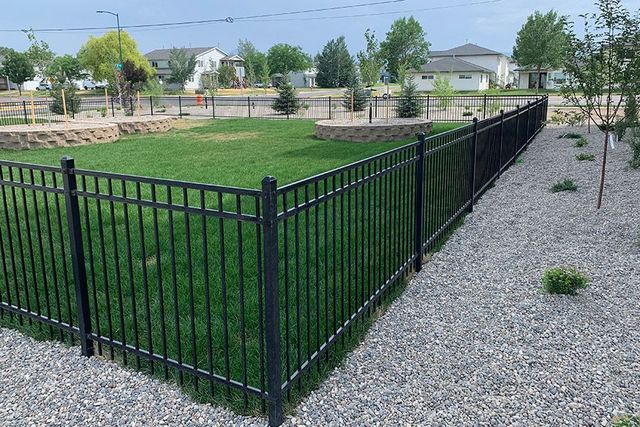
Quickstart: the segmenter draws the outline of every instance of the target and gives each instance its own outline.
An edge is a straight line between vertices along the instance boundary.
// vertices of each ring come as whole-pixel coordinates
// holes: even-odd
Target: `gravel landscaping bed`
[[[629,169],[630,149],[621,143],[610,153],[603,209],[595,210],[602,135],[577,128],[590,142],[586,148],[573,148],[574,140],[556,138],[567,129],[545,129],[522,157],[479,202],[475,211],[380,320],[373,325],[365,340],[329,378],[300,405],[291,424],[330,425],[608,425],[617,413],[640,413],[640,171]],[[559,265],[573,265],[591,277],[591,285],[575,297],[542,295],[540,277],[546,268]],[[550,193],[550,186],[568,177],[578,184],[578,192]],[[577,161],[575,155],[581,152],[596,153],[596,161]]]
[[[551,128],[545,129],[517,163],[484,195],[464,224],[413,280],[404,293],[371,328],[364,341],[316,391],[306,397],[285,425],[457,425],[608,425],[616,414],[640,412],[640,171],[627,167],[630,151],[623,143],[611,152],[603,209],[595,211],[602,134],[586,135],[586,128],[570,130],[584,133],[590,143],[586,148],[574,148],[574,140],[556,138],[567,129]],[[38,342],[15,331],[0,328],[0,425],[265,425],[265,419],[242,417],[220,407],[197,404],[182,394],[178,388],[97,358],[84,358],[77,347],[69,348],[59,343]],[[539,280],[546,267],[571,264],[591,277],[590,286],[573,297],[544,295]],[[550,193],[551,185],[566,178],[575,180],[578,192]],[[574,155],[584,152],[596,154],[596,161],[578,161]]]

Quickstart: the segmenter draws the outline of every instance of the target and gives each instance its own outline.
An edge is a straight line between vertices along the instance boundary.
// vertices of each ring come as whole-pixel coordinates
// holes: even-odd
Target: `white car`
[[[36,86],[36,90],[40,91],[41,90],[51,90],[52,88],[51,84],[50,84],[46,81],[41,81],[37,87]]]

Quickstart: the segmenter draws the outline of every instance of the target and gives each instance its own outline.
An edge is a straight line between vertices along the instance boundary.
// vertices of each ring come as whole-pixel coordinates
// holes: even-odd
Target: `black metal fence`
[[[290,119],[351,119],[350,104],[340,97],[299,98],[300,107],[295,114],[282,114],[273,109],[274,97],[182,96],[149,96],[124,98],[94,96],[69,99],[67,103],[68,117],[74,119],[88,119],[129,114],[160,115],[220,118],[224,117],[245,118]],[[440,97],[427,95],[417,99],[422,105],[422,118],[440,122],[470,122],[475,117],[482,119],[496,115],[502,110],[508,111],[535,102],[542,98],[538,96],[503,96],[493,95]],[[52,99],[34,101],[33,107],[30,101],[0,103],[0,124],[22,124],[56,122],[64,120],[61,105]],[[353,118],[366,119],[395,118],[398,104],[403,99],[399,97],[376,97],[369,97],[367,106],[362,110],[353,112]]]
[[[523,107],[442,134],[436,135],[343,167],[281,187],[273,177],[265,177],[260,190],[192,183],[78,169],[73,160],[65,157],[59,167],[0,161],[0,278],[0,324],[27,327],[50,338],[79,342],[86,357],[97,353],[157,376],[174,379],[180,384],[245,410],[266,409],[272,426],[283,421],[283,404],[297,387],[303,387],[314,370],[320,370],[330,352],[341,347],[357,325],[372,314],[380,300],[412,272],[420,271],[423,259],[472,208],[480,195],[509,167],[543,127],[549,100],[542,98]]]

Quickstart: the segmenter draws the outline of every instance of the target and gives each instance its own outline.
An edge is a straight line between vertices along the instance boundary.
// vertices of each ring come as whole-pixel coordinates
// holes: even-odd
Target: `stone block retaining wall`
[[[422,120],[414,120],[392,119],[387,123],[384,121],[374,121],[371,125],[366,121],[333,121],[325,120],[317,122],[315,128],[315,135],[321,139],[367,142],[400,140],[414,137],[417,133],[424,132],[427,134],[431,133],[433,126],[432,121]]]

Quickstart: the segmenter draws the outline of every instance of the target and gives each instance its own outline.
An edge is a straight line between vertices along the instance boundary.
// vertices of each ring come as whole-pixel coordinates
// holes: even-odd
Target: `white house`
[[[480,66],[491,71],[490,80],[498,86],[503,87],[507,84],[513,84],[515,80],[515,75],[509,68],[509,59],[505,54],[470,43],[469,43],[446,50],[438,51],[432,51],[429,56],[433,62],[448,58],[453,58],[462,60]]]
[[[311,68],[306,70],[297,72],[288,72],[288,78],[294,87],[299,88],[311,88],[316,86],[317,69]]]
[[[558,90],[566,81],[566,75],[563,70],[551,69],[542,69],[540,73],[540,81],[539,79],[537,70],[526,69],[522,68],[516,69],[519,73],[518,89],[535,89],[538,85],[539,80],[541,89]]]
[[[186,89],[194,90],[201,88],[201,78],[203,74],[210,73],[215,73],[220,66],[227,65],[234,67],[236,70],[236,75],[240,80],[244,78],[245,74],[244,65],[244,60],[240,57],[236,55],[231,56],[217,47],[201,47],[197,48],[183,48],[187,51],[187,55],[194,55],[196,60],[196,66],[194,74],[185,84]],[[171,70],[169,65],[171,49],[156,49],[144,55],[152,67],[156,70],[158,80],[164,85],[168,87],[172,86],[168,81],[171,74]]]
[[[453,87],[457,91],[476,91],[489,89],[489,83],[492,70],[483,67],[457,58],[443,58],[443,59],[432,61],[422,66],[420,70],[414,70],[409,73],[413,75],[419,91],[432,91],[434,82],[437,76],[448,79]]]

